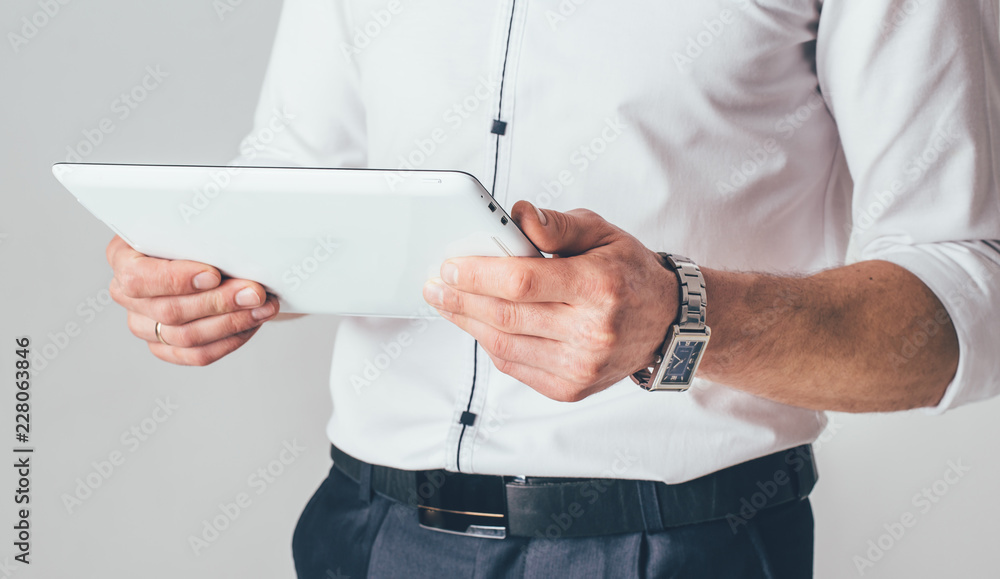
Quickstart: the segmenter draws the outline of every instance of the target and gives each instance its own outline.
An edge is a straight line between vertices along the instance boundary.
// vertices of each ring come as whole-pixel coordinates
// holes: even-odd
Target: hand
[[[441,278],[427,282],[423,297],[445,317],[477,339],[498,369],[550,398],[561,401],[577,401],[602,390],[646,366],[651,365],[679,308],[676,276],[662,265],[660,257],[633,237],[585,208],[564,212],[537,209],[523,200],[512,208],[511,217],[541,251],[558,255],[554,259],[469,257],[450,259],[441,266]]]
[[[220,272],[211,266],[191,261],[158,259],[149,257],[134,250],[116,235],[107,246],[107,258],[114,271],[114,277],[110,284],[110,294],[114,300],[128,310],[128,325],[133,334],[147,342],[150,350],[156,357],[175,364],[201,366],[209,364],[236,350],[252,337],[264,322],[274,317],[278,311],[277,298],[267,294],[262,286],[255,282],[230,278],[223,281]],[[156,322],[161,322],[161,336],[168,345],[161,343],[155,335]]]

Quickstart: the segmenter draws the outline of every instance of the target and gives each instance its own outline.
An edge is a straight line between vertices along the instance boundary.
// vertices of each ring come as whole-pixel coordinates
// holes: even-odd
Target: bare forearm
[[[898,410],[936,404],[954,375],[958,365],[958,342],[954,328],[939,300],[920,280],[901,267],[885,261],[868,261],[799,278],[703,269],[708,299],[707,321],[713,332],[697,375],[767,398],[799,407],[857,412]],[[677,310],[676,275],[664,268],[662,260],[644,244],[591,211],[580,209],[564,212],[536,208],[522,200],[511,210],[515,222],[541,251],[562,256],[558,259],[465,257],[443,263],[440,279],[430,280],[423,295],[445,318],[477,339],[498,369],[554,400],[573,403],[620,381],[623,376],[651,363]]]
[[[709,296],[708,322],[713,334],[698,373],[705,378],[783,403],[815,409],[860,412],[900,410],[934,405],[940,400],[958,365],[958,342],[955,330],[940,301],[918,278],[899,266],[885,261],[867,261],[799,278],[703,269]]]

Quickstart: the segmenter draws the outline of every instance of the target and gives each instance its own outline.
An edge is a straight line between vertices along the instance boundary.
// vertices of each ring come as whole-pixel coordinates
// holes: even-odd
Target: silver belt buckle
[[[474,475],[436,470],[416,472],[417,508],[420,527],[435,531],[482,538],[503,539],[507,536],[506,493],[503,478],[498,476]]]

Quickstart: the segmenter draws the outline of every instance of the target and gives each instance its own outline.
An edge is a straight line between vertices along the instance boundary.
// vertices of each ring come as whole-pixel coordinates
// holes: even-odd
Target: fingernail
[[[260,320],[265,319],[273,315],[274,311],[274,307],[273,303],[267,303],[260,307],[253,309],[251,312],[252,317],[256,320]]]
[[[201,290],[209,289],[216,286],[220,282],[220,278],[212,272],[206,272],[208,271],[200,273],[193,278],[193,284],[196,289]]]
[[[548,225],[547,224],[547,219],[544,213],[538,207],[534,207],[539,221],[542,226]]]
[[[443,289],[439,283],[432,281],[425,284],[423,294],[426,301],[432,305],[437,306],[441,306],[443,303]]]
[[[261,303],[260,297],[258,295],[254,290],[248,287],[240,291],[236,296],[236,304],[243,307],[256,306]]]
[[[452,285],[456,285],[458,282],[458,270],[457,266],[450,262],[446,262],[441,269],[441,276],[446,282]]]

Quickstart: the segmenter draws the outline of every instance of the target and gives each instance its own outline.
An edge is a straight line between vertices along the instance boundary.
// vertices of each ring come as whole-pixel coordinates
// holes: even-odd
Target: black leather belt
[[[331,446],[331,456],[336,467],[352,479],[392,499],[416,507],[421,526],[438,531],[492,538],[515,536],[539,538],[577,537],[650,531],[726,518],[735,533],[761,510],[804,498],[810,493],[818,477],[810,445],[804,445],[745,462],[681,484],[633,480],[498,476],[457,473],[443,470],[407,471],[365,463]]]

